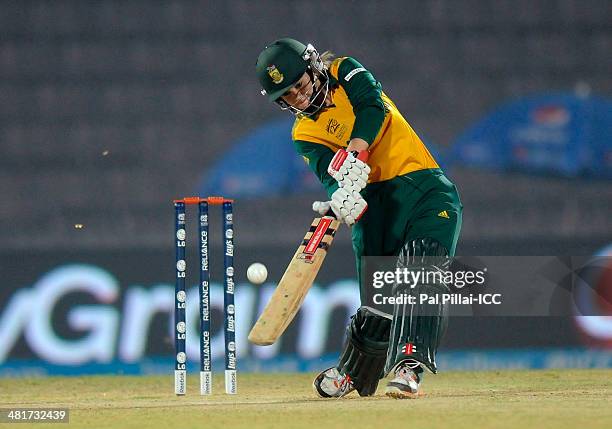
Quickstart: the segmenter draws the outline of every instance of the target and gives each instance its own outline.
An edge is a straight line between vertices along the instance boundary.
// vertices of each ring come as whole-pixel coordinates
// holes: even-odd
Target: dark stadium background
[[[149,290],[161,284],[173,288],[172,199],[193,193],[236,140],[285,115],[261,97],[253,71],[257,54],[266,43],[285,35],[312,42],[318,49],[356,57],[372,70],[413,127],[445,154],[457,136],[486,113],[509,100],[537,93],[573,92],[577,88],[609,99],[612,93],[612,5],[606,1],[484,1],[384,2],[384,14],[376,2],[285,2],[101,1],[0,1],[0,321],[0,376],[42,368],[42,372],[129,371],[116,352],[121,338],[125,292],[134,285]],[[612,187],[609,179],[481,170],[454,163],[448,172],[458,185],[465,208],[463,229],[457,253],[461,255],[593,255],[612,242]],[[86,264],[109,272],[118,280],[118,296],[105,305],[117,310],[119,323],[108,361],[95,360],[59,368],[41,360],[26,329],[28,318],[9,325],[10,301],[58,267]],[[521,353],[571,351],[566,360],[551,360],[553,366],[612,366],[612,336],[597,340],[582,335],[572,317],[453,318],[442,354],[483,352],[484,359],[504,352],[513,359]],[[278,279],[311,221],[310,203],[323,195],[315,190],[304,195],[274,196],[237,200],[235,210],[238,281],[256,296],[261,291],[245,283],[245,269],[254,260],[268,264],[271,282]],[[324,290],[332,283],[355,275],[348,232],[341,231],[317,282]],[[71,293],[61,298],[48,320],[54,334],[68,341],[82,338],[88,333],[70,328],[67,313],[77,307],[102,305],[88,293]],[[144,356],[171,370],[172,348],[167,314],[159,312],[149,325]],[[349,309],[339,307],[326,326],[324,356],[331,356],[339,350]],[[295,322],[280,347],[279,354],[295,356],[299,328]],[[254,350],[242,342],[241,359],[249,362]],[[266,368],[273,369],[282,363],[270,360]],[[223,263],[213,252],[212,265]],[[220,235],[220,225],[210,234]]]

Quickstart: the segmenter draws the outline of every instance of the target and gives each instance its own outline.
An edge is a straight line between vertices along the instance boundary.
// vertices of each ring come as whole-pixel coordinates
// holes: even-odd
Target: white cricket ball
[[[247,277],[250,282],[257,285],[261,284],[266,281],[268,272],[266,267],[261,263],[253,263],[248,267],[247,272]]]

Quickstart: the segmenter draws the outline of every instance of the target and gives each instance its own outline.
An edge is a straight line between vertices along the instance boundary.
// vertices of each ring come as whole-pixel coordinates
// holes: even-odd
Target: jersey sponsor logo
[[[266,69],[270,77],[275,84],[280,84],[284,79],[284,75],[277,69],[275,65],[270,65]]]
[[[366,69],[362,67],[361,67],[353,70],[346,75],[344,79],[346,82],[350,81],[351,78],[358,73],[366,71]]]
[[[443,211],[442,211],[436,216],[441,217],[448,219],[450,218],[447,211],[445,210]]]
[[[332,118],[330,119],[329,120],[326,129],[328,133],[333,134],[335,134],[341,124],[336,120],[337,119]]]
[[[326,131],[330,134],[334,135],[337,139],[341,140],[344,136],[346,132],[347,127],[335,119],[331,117],[328,121],[326,128]]]

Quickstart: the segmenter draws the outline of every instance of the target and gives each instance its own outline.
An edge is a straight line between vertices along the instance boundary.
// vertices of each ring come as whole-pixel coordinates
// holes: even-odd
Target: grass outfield
[[[445,427],[474,429],[483,427],[534,428],[612,428],[612,370],[549,370],[545,371],[525,371],[457,372],[427,375],[423,386],[427,396],[416,400],[393,400],[382,395],[383,382],[376,397],[360,398],[355,392],[345,399],[316,399],[311,389],[311,374],[238,374],[238,396],[225,396],[222,377],[214,377],[213,396],[199,397],[198,378],[194,375],[188,379],[188,396],[176,397],[173,393],[173,376],[137,377],[115,376],[0,379],[0,407],[70,407],[70,428],[152,428],[175,429],[200,428],[256,429],[263,428],[348,428]],[[35,428],[54,427],[58,425],[36,424]]]

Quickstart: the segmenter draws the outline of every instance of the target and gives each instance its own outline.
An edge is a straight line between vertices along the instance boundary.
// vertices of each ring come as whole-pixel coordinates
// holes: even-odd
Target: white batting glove
[[[366,210],[368,205],[358,192],[359,197],[355,198],[348,193],[345,189],[339,188],[337,192],[342,189],[342,192],[337,194],[335,192],[332,196],[336,201],[316,201],[312,205],[312,209],[320,215],[324,216],[329,214],[330,209],[338,220],[349,225],[350,226],[357,222]]]
[[[340,188],[349,188],[354,191],[358,192],[362,190],[367,184],[368,177],[370,172],[370,167],[366,164],[369,154],[366,150],[360,151],[348,152],[343,149],[341,149],[336,152],[329,165],[327,171],[339,184]]]
[[[359,193],[355,191],[350,191],[344,188],[339,188],[332,194],[331,201],[321,203],[324,204],[328,204],[338,220],[345,223],[350,226],[356,223],[367,210],[367,203]],[[323,205],[318,205],[318,208],[322,209]],[[314,210],[316,202],[312,205]]]
[[[332,210],[338,219],[350,226],[356,223],[367,210],[367,203],[363,197],[356,191],[350,191],[344,188],[339,188],[332,194],[332,198],[330,204]]]
[[[312,209],[320,215],[322,216],[326,215],[329,211],[331,207],[331,201],[314,201],[312,205]]]

